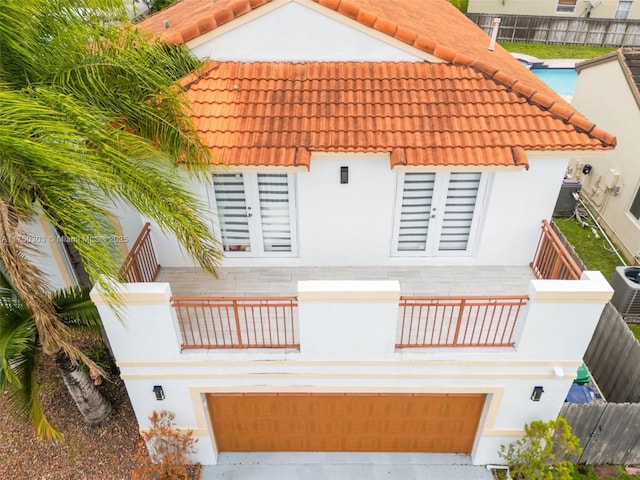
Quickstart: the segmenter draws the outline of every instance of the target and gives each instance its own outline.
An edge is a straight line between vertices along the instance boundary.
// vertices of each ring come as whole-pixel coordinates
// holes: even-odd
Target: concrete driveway
[[[469,456],[452,454],[334,453],[275,453],[253,454],[224,453],[220,455],[218,466],[203,466],[202,480],[363,480],[492,480],[491,472],[484,467],[472,465]]]

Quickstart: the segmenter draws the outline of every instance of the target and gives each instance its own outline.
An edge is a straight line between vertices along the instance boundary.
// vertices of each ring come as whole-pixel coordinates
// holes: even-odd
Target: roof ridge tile
[[[353,19],[356,19],[360,7],[351,1],[347,0],[341,0],[338,6],[337,11]]]
[[[373,13],[363,8],[360,8],[356,17],[355,20],[364,25],[369,27],[373,27],[378,17]]]
[[[422,50],[428,53],[433,53],[437,45],[437,43],[429,38],[422,35],[418,34],[413,44],[413,46],[420,50]]]
[[[418,35],[415,31],[398,25],[397,31],[395,32],[394,37],[399,40],[410,45],[414,43]]]
[[[251,5],[250,0],[238,0],[229,6],[230,9],[233,13],[235,17],[237,17],[247,13],[251,11],[252,9]]]
[[[331,9],[337,11],[341,0],[313,0],[315,1],[321,5]]]
[[[218,26],[228,23],[236,18],[232,10],[228,7],[222,9],[214,11],[214,18]]]
[[[373,28],[392,37],[394,37],[398,29],[398,24],[389,20],[387,20],[381,17],[377,17],[377,19],[374,24]]]
[[[441,59],[446,60],[444,61],[452,62],[456,55],[456,51],[439,43],[436,43],[433,52],[433,54]]]
[[[537,91],[535,88],[529,85],[518,80],[511,87],[514,92],[519,94],[523,96],[528,99],[536,93]]]
[[[571,117],[571,122],[574,126],[587,133],[589,133],[593,131],[596,125],[581,114],[576,114]]]
[[[596,126],[591,130],[590,134],[599,139],[606,145],[614,146],[617,145],[617,140],[615,136],[604,130]]]
[[[556,103],[556,99],[552,98],[552,97],[541,92],[536,92],[528,99],[533,103],[548,110]]]

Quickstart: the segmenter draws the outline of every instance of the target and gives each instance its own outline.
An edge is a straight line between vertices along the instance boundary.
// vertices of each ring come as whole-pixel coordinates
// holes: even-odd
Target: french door
[[[220,173],[213,176],[213,193],[210,197],[217,213],[214,225],[225,250],[231,255],[246,256],[260,256],[279,255],[292,256],[296,254],[294,178],[287,173]]]
[[[446,173],[424,172],[414,173],[399,174],[397,193],[394,232],[394,254],[411,256],[440,255],[469,255],[472,250],[473,242],[480,220],[481,204],[485,194],[488,175],[478,172],[454,172]]]

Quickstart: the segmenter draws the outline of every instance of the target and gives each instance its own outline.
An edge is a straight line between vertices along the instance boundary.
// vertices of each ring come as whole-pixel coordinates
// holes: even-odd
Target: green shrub
[[[558,461],[557,457],[562,458],[566,455],[577,456],[581,454],[582,450],[579,446],[579,439],[571,433],[571,428],[563,417],[546,422],[540,421],[535,421],[525,425],[525,436],[521,439],[506,446],[502,445],[499,451],[499,455],[509,466],[511,474],[514,479],[538,480],[571,480],[574,469],[573,464],[566,460]]]

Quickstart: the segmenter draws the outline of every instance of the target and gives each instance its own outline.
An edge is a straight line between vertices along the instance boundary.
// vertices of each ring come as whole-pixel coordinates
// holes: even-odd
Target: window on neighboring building
[[[456,173],[405,173],[399,180],[397,206],[399,210],[396,216],[395,250],[397,254],[416,254],[427,255],[469,253],[473,236],[478,224],[478,206],[486,185],[486,176],[478,172]]]
[[[635,196],[633,201],[629,210],[633,214],[636,219],[640,220],[640,189],[638,189]]]
[[[628,19],[633,2],[631,1],[619,1],[615,14],[614,19]]]
[[[273,173],[227,173],[214,175],[213,183],[215,204],[217,212],[217,228],[225,252],[245,252],[252,255],[273,254],[283,253],[291,255],[295,251],[293,185],[293,178],[287,174]]]
[[[577,0],[558,0],[558,2],[556,6],[556,12],[561,13],[574,13],[576,8]]]

